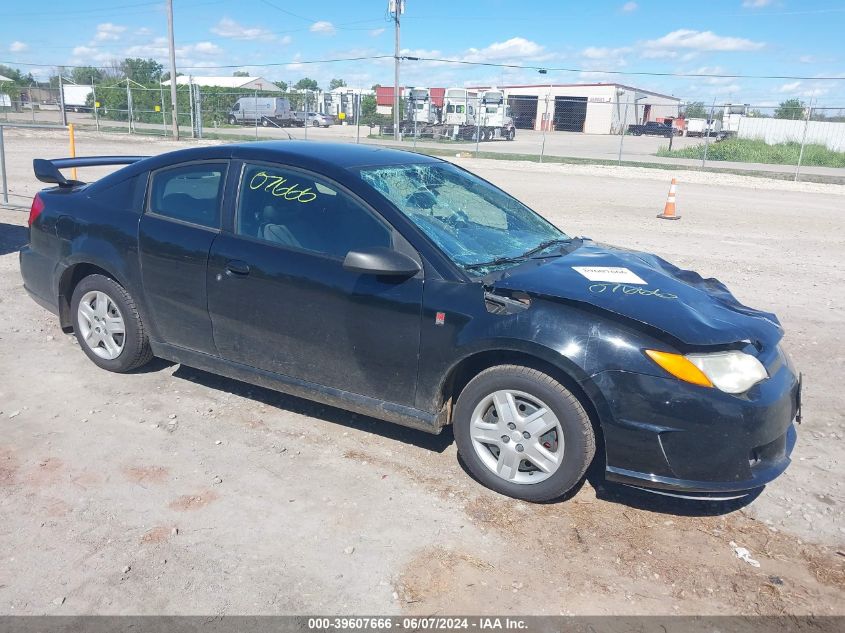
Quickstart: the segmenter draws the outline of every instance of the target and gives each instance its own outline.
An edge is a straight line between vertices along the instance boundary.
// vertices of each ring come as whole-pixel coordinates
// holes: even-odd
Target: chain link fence
[[[343,88],[329,92],[304,90],[278,91],[251,91],[186,84],[177,86],[178,120],[181,136],[220,140],[307,140],[389,144],[439,154],[467,153],[481,157],[544,162],[592,162],[602,164],[632,164],[673,168],[717,168],[780,173],[782,177],[839,177],[845,174],[845,107],[822,107],[800,104],[791,108],[710,102],[686,103],[671,97],[611,84],[575,86],[518,86],[495,89],[402,89],[400,104],[400,126],[394,130],[391,98],[369,91]],[[0,99],[0,122],[58,125],[73,122],[78,129],[167,137],[171,135],[172,106],[169,85],[142,86],[129,80],[85,86],[64,86],[64,90],[37,88],[22,89]]]

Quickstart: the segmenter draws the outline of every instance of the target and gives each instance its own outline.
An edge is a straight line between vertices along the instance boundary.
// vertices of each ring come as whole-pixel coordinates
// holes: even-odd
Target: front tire
[[[503,365],[484,370],[469,382],[459,396],[454,413],[454,433],[459,453],[472,475],[489,488],[504,495],[533,502],[545,502],[563,497],[577,485],[590,465],[595,453],[595,435],[588,415],[578,398],[550,376],[538,370],[516,365]]]
[[[238,121],[237,120],[234,115],[230,115],[228,118],[228,123],[231,125],[236,125]]]
[[[74,290],[71,301],[71,308],[74,321],[74,333],[83,351],[98,367],[117,373],[125,373],[142,366],[151,360],[153,356],[146,333],[135,303],[130,294],[113,279],[99,274],[94,274],[82,279]]]

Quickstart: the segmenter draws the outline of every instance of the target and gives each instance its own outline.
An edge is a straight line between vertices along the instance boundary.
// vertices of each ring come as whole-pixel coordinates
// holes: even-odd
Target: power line
[[[665,77],[710,78],[776,79],[838,81],[845,81],[845,76],[811,76],[777,75],[720,74],[714,73],[686,73],[642,71],[601,70],[595,69],[539,66],[485,62],[439,58],[407,56],[401,58],[406,61],[417,61],[447,63],[461,65],[528,70],[554,72],[589,73],[619,75],[654,76]]]
[[[819,81],[845,81],[845,76],[760,75],[717,73],[696,73],[641,71],[629,71],[545,66],[499,63],[442,58],[406,56],[399,56],[404,61],[431,62],[470,66],[567,73],[587,73],[630,76],[643,76],[689,78],[753,79]],[[240,68],[245,66],[270,68],[292,65],[310,65],[386,59],[393,59],[395,55],[381,54],[376,55],[310,60],[293,59],[289,61],[254,64],[250,63],[192,66],[179,66],[188,69],[204,69],[208,70]],[[103,65],[99,66],[86,64],[77,65],[60,63],[51,64],[10,61],[0,61],[0,64],[16,66],[54,68],[59,67],[70,68],[89,67],[103,69],[111,69],[112,65]]]

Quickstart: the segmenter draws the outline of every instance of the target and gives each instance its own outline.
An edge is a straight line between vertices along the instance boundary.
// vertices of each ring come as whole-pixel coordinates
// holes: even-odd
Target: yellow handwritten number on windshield
[[[299,190],[299,184],[292,184],[285,186],[287,179],[282,176],[268,174],[264,171],[260,171],[253,176],[249,183],[250,189],[254,190],[263,189],[268,192],[277,197],[281,197],[286,200],[295,201],[302,203],[308,203],[313,201],[317,198],[317,194],[308,187]]]

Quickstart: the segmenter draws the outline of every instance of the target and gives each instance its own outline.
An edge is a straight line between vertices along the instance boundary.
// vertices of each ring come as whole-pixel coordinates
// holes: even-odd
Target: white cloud
[[[762,8],[771,5],[773,2],[773,0],[743,0],[742,6],[746,8]]]
[[[139,27],[134,33],[135,35],[145,37],[151,36],[153,33],[152,29],[151,29],[147,27]]]
[[[644,46],[651,49],[690,49],[700,51],[751,51],[758,50],[764,47],[766,43],[753,41],[745,38],[722,36],[716,34],[711,31],[698,31],[687,29],[677,29],[660,38],[644,42]]]
[[[619,57],[628,53],[632,50],[628,47],[613,48],[601,47],[588,47],[581,51],[581,56],[587,59],[594,60],[605,60]]]
[[[629,13],[637,10],[638,6],[637,2],[629,1],[622,5],[621,10],[624,12]]]
[[[176,47],[175,54],[181,65],[200,66],[210,62],[203,62],[201,58],[218,57],[224,52],[220,46],[208,41],[204,41]],[[123,56],[130,57],[152,57],[159,60],[166,60],[169,54],[168,39],[164,37],[155,37],[153,41],[145,44],[131,46],[124,50]]]
[[[730,74],[725,69],[720,66],[703,66],[692,71],[692,74],[701,75],[719,75]],[[727,77],[720,77],[716,76],[712,77],[694,78],[698,80],[703,80],[704,83],[711,85],[725,85],[733,83],[735,78]]]
[[[102,23],[97,25],[97,29],[94,38],[94,42],[115,41],[119,40],[122,35],[126,30],[126,26],[117,25],[110,23]]]
[[[261,27],[247,27],[228,17],[223,17],[215,26],[211,28],[211,32],[226,38],[249,40],[274,40],[274,35],[268,30]]]
[[[89,46],[81,45],[75,47],[72,51],[72,56],[71,63],[80,65],[94,63],[103,63],[109,61],[112,55],[99,49],[95,46]]]
[[[26,51],[29,47],[26,43],[19,41],[13,41],[9,46],[9,51],[14,53],[18,53]]]
[[[384,33],[385,32],[385,28],[377,28],[369,31],[369,35],[372,37],[377,37]]]
[[[207,41],[199,42],[186,48],[198,54],[205,55],[219,55],[223,50],[217,45]]]
[[[334,35],[336,32],[336,28],[331,22],[327,21],[317,21],[312,24],[309,29],[311,32],[326,35]]]
[[[550,57],[543,46],[531,40],[520,37],[514,37],[501,42],[495,42],[481,49],[469,48],[458,58],[463,61],[472,62],[491,61],[502,62],[511,61],[515,62],[542,61]]]
[[[833,84],[822,82],[804,82],[799,80],[783,84],[777,89],[781,93],[788,93],[792,96],[797,96],[811,98],[819,97],[829,93]]]

